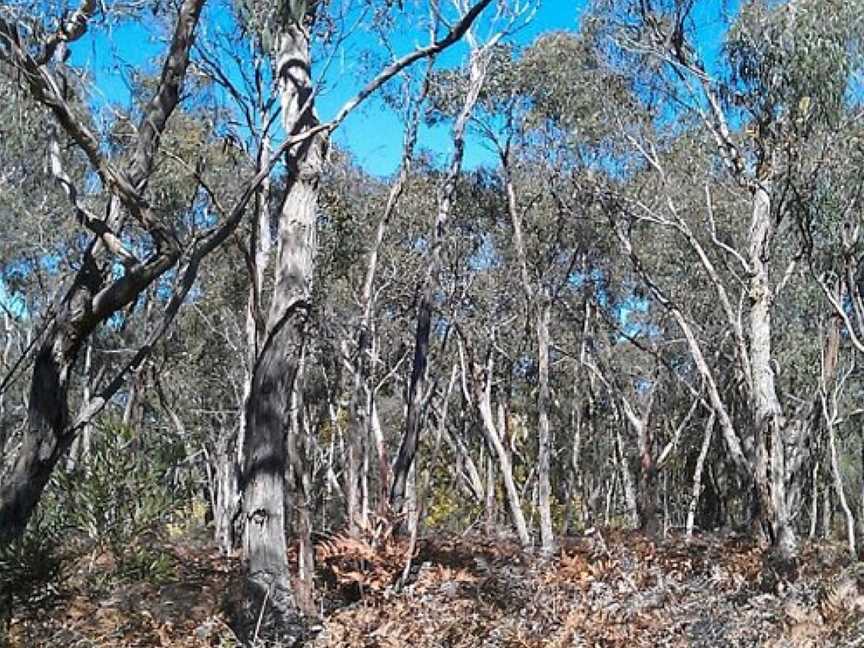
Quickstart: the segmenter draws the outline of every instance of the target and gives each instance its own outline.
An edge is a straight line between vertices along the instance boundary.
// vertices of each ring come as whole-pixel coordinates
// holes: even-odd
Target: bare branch
[[[181,89],[185,78],[196,26],[205,0],[184,0],[180,7],[174,33],[166,56],[157,90],[145,109],[138,130],[138,139],[136,149],[133,155],[129,179],[133,187],[139,192],[142,188],[142,183],[146,183],[152,170],[153,160],[159,144],[159,139],[166,126],[168,120],[179,102]]]
[[[76,213],[77,220],[100,240],[111,253],[118,257],[126,267],[131,267],[141,262],[127,249],[105,221],[97,217],[88,210],[81,200],[77,188],[65,171],[56,135],[52,135],[49,148],[51,172],[54,177],[70,201]]]
[[[461,39],[466,33],[476,19],[491,2],[491,0],[480,0],[450,29],[444,37],[414,51],[393,62],[385,68],[350,100],[344,104],[331,121],[320,126],[321,130],[332,131],[361,103],[379,88],[404,69],[420,59],[435,56]],[[306,136],[311,136],[308,131]]]
[[[58,30],[51,34],[45,39],[42,52],[36,60],[39,65],[47,64],[52,58],[58,46],[76,41],[86,33],[90,20],[100,5],[96,0],[82,0],[79,6],[62,24]]]

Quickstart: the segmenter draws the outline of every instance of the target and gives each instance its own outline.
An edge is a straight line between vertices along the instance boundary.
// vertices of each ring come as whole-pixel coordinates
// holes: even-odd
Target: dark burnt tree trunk
[[[441,263],[441,250],[450,218],[464,155],[465,133],[485,79],[488,60],[488,45],[479,48],[472,44],[470,67],[469,86],[452,130],[453,152],[447,173],[438,195],[438,207],[431,238],[432,242],[428,255],[428,266],[419,289],[413,363],[407,398],[408,409],[406,423],[395,464],[389,503],[397,514],[402,512],[406,502],[408,479],[417,452],[426,382],[432,317],[434,308],[433,293]]]
[[[147,105],[137,130],[138,136],[132,148],[129,169],[120,170],[104,156],[102,145],[86,123],[82,122],[59,92],[54,70],[48,66],[61,40],[48,39],[42,55],[35,57],[17,45],[22,39],[12,26],[0,20],[0,42],[8,47],[0,50],[0,57],[22,72],[34,99],[48,108],[70,139],[84,152],[106,191],[108,219],[96,218],[80,200],[77,189],[63,170],[59,145],[52,146],[52,172],[69,199],[76,218],[95,236],[84,253],[81,267],[56,309],[36,354],[29,393],[28,416],[22,444],[0,490],[0,545],[9,543],[22,534],[58,461],[72,445],[78,428],[70,422],[68,395],[72,371],[87,339],[102,322],[137,299],[154,281],[177,262],[181,250],[169,226],[149,207],[143,195],[151,175],[162,132],[179,101],[196,27],[204,0],[186,0],[180,5],[173,35],[156,92]],[[128,214],[152,237],[154,252],[143,263],[127,250],[115,232]],[[69,42],[83,35],[97,3],[84,1],[72,17],[74,24],[64,26],[64,41]],[[112,279],[112,269],[118,258],[126,269],[121,278]]]

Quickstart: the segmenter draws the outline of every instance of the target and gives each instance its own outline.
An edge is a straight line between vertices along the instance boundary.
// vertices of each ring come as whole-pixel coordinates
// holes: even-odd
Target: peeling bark
[[[321,134],[309,137],[288,151],[286,158],[290,179],[279,222],[275,284],[267,323],[265,340],[254,367],[251,394],[247,408],[248,423],[244,440],[243,489],[243,507],[246,523],[244,545],[250,611],[264,619],[266,636],[293,643],[303,632],[289,574],[285,528],[285,476],[288,463],[286,440],[293,394],[300,373],[305,326],[311,299],[319,185],[326,144]],[[292,135],[307,131],[316,125],[312,92],[310,45],[305,27],[292,22],[283,31],[275,64],[282,106],[282,117],[285,130]]]

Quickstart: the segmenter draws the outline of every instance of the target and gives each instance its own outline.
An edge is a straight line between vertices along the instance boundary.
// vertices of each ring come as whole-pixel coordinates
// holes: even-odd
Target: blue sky
[[[381,101],[373,97],[350,118],[334,136],[335,142],[353,153],[360,164],[368,171],[377,175],[387,175],[395,170],[400,159],[402,142],[402,126],[397,115],[385,109]],[[529,44],[541,34],[553,30],[576,30],[585,5],[582,0],[543,0],[532,21],[513,36],[512,40],[521,45]],[[319,112],[324,116],[334,113],[342,103],[356,91],[356,84],[352,83],[351,62],[343,70],[338,71],[343,82],[334,84],[331,91],[319,100]],[[445,124],[432,128],[423,127],[420,134],[418,145],[439,154],[445,154],[449,148],[449,126]],[[470,167],[493,161],[492,154],[478,143],[469,139],[465,154],[465,164]],[[454,46],[439,59],[439,67],[454,67],[463,62],[467,54],[467,47],[463,44]],[[407,53],[414,43],[409,39],[401,39],[397,43],[400,53]]]
[[[106,25],[97,22],[89,33],[71,48],[71,64],[88,72],[94,82],[91,103],[104,111],[110,121],[112,105],[127,109],[130,101],[130,84],[135,70],[143,68],[150,73],[157,73],[166,44],[151,27],[134,22]],[[374,175],[385,176],[395,172],[401,153],[403,126],[398,116],[386,107],[380,98],[372,97],[348,118],[334,136],[335,143],[353,154],[357,162]],[[322,119],[330,119],[370,76],[359,60],[363,51],[376,53],[375,41],[368,32],[360,32],[346,43],[346,54],[333,62],[324,78],[325,91],[318,98],[318,111]],[[518,45],[527,45],[543,33],[555,30],[576,30],[587,0],[541,0],[532,21],[517,32],[510,40]],[[701,0],[694,15],[698,26],[697,39],[699,48],[710,69],[712,60],[716,60],[725,26],[723,11],[735,12],[740,0]],[[421,132],[419,145],[443,162],[450,149],[449,125],[443,124],[432,128],[424,127]],[[391,42],[396,55],[408,53],[428,38],[420,27],[396,35]],[[475,140],[469,139],[466,149],[465,164],[469,167],[495,162],[492,154]],[[438,67],[453,67],[464,63],[468,48],[463,43],[453,47],[438,59]],[[227,16],[216,9],[209,19],[208,29],[217,29]],[[8,305],[11,301],[0,280],[0,301]],[[384,48],[377,46],[377,54],[386,60]]]
[[[126,22],[109,29],[97,28],[73,46],[70,63],[91,72],[94,82],[93,104],[104,108],[113,104],[126,108],[130,102],[129,84],[133,71],[144,63],[149,64],[152,72],[156,72],[159,58],[164,50],[164,45],[148,27]],[[351,115],[334,135],[335,144],[349,150],[366,170],[376,175],[388,175],[396,170],[401,155],[402,127],[399,117],[386,107],[381,99],[373,97]],[[361,32],[345,43],[346,55],[331,63],[324,81],[324,92],[319,96],[317,108],[322,119],[330,118],[370,75],[364,72],[359,55],[371,49],[369,32]],[[575,30],[585,4],[583,0],[542,0],[532,21],[517,32],[511,40],[523,45],[530,43],[541,33],[551,30]],[[449,129],[446,124],[432,128],[423,127],[418,145],[437,154],[446,154],[449,141]],[[425,42],[426,34],[419,29],[410,33],[404,32],[395,36],[392,42],[397,55],[408,53],[417,45]],[[469,142],[466,151],[466,163],[469,167],[491,161],[491,154],[476,142]],[[467,53],[467,46],[459,43],[439,58],[439,67],[453,67],[463,62]]]
[[[103,105],[118,104],[125,107],[129,102],[128,82],[133,71],[146,61],[154,71],[165,46],[148,28],[134,23],[125,23],[110,29],[95,29],[73,47],[71,63],[92,71],[95,82],[94,103]],[[352,152],[357,162],[373,175],[386,176],[395,171],[401,155],[402,127],[399,117],[386,107],[381,99],[373,96],[350,117],[333,136],[337,145]],[[331,64],[324,79],[324,91],[318,98],[318,111],[323,120],[332,116],[369,76],[359,59],[364,52],[383,55],[383,48],[376,48],[369,32],[364,30],[345,42],[345,54]],[[532,20],[510,39],[518,45],[527,45],[543,33],[553,30],[576,30],[587,0],[541,0]],[[697,3],[694,17],[699,27],[697,39],[703,57],[709,64],[717,57],[724,29],[723,11],[736,11],[740,0],[703,1]],[[419,146],[443,158],[449,148],[449,127],[445,124],[432,128],[424,127],[421,132]],[[397,55],[406,53],[425,40],[427,34],[419,29],[395,34],[392,43]],[[493,155],[476,141],[468,140],[465,161],[467,167],[493,162]],[[459,43],[439,58],[438,67],[454,67],[464,62],[468,47]],[[222,22],[221,14],[215,14],[215,21]],[[214,20],[212,10],[209,20]]]
[[[396,169],[401,155],[402,126],[397,116],[383,106],[383,102],[373,97],[350,118],[334,136],[335,142],[353,153],[357,161],[368,171],[377,175],[388,175]],[[518,45],[528,45],[543,33],[558,30],[577,31],[580,19],[588,3],[584,0],[541,0],[531,22],[517,32],[510,40]],[[726,14],[735,14],[740,4],[739,0],[703,0],[697,3],[693,16],[697,26],[697,42],[701,55],[711,70],[718,59],[727,21]],[[353,81],[352,65],[349,61],[342,67],[334,70],[338,83],[328,77],[329,91],[319,99],[319,111],[324,118],[331,115],[356,91],[358,84]],[[430,129],[425,127],[421,130],[419,146],[441,155],[449,151],[449,126],[445,124]],[[469,138],[465,153],[465,164],[469,167],[495,162],[493,154],[476,141]],[[467,54],[467,46],[461,44],[454,46],[439,58],[439,67],[453,67],[463,63]],[[413,43],[409,39],[396,39],[400,54],[411,50]]]

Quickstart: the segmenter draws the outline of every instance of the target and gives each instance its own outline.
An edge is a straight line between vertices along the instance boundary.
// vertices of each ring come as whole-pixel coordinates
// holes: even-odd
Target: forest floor
[[[307,647],[447,647],[696,646],[708,648],[743,646],[864,646],[864,571],[845,557],[842,546],[810,543],[804,547],[798,571],[782,579],[761,549],[742,536],[701,535],[688,541],[678,535],[654,542],[637,533],[605,530],[566,540],[554,557],[544,558],[522,552],[511,540],[472,535],[424,538],[418,542],[407,578],[402,578],[408,546],[406,540],[382,536],[375,542],[340,535],[320,540],[316,549],[318,569],[316,576],[321,616]],[[67,560],[57,581],[24,601],[20,595],[5,639],[10,647],[193,647],[238,645],[226,617],[239,577],[237,561],[219,556],[199,535],[160,542],[156,552],[151,538],[148,578],[118,577],[119,561],[103,548]]]

